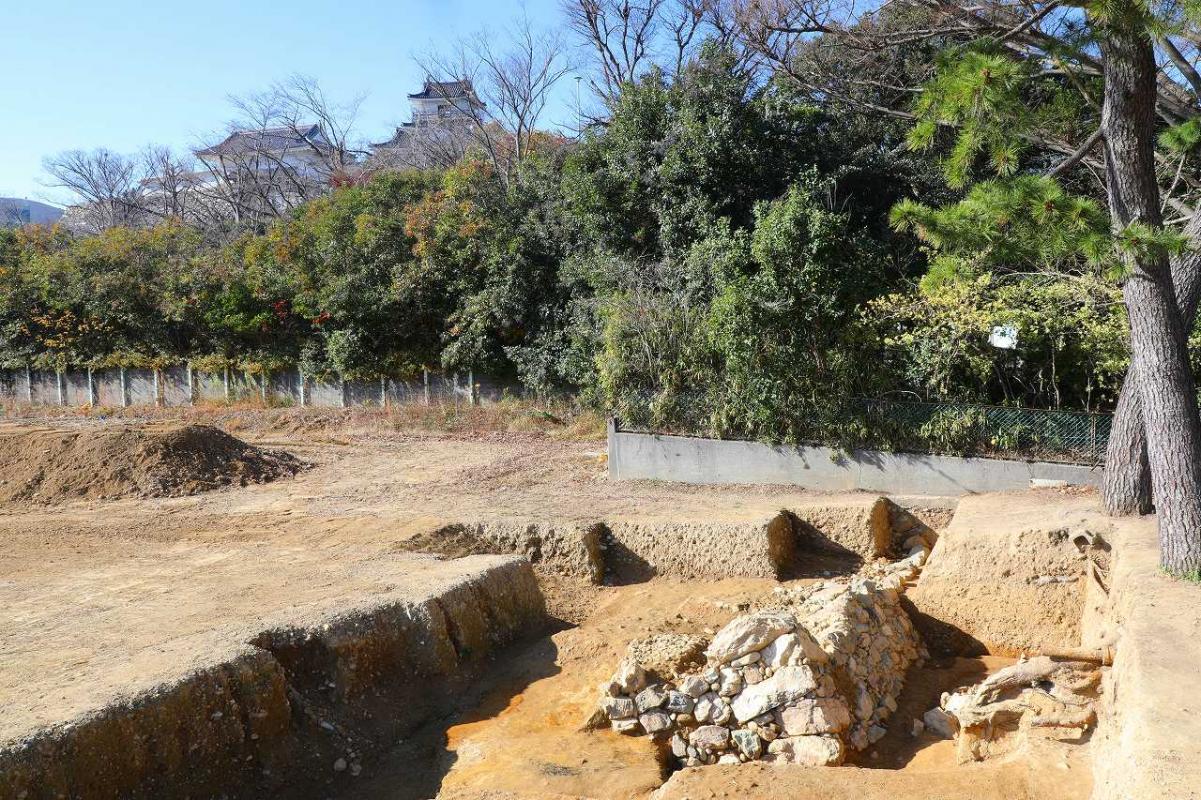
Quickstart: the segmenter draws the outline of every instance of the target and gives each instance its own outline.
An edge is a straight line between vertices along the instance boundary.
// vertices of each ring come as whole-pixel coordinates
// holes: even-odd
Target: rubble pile
[[[976,686],[963,691],[943,694],[939,707],[926,712],[920,725],[929,733],[956,740],[957,759],[961,764],[1010,753],[1032,736],[1068,741],[1082,740],[1096,723],[1096,706],[1104,657],[1098,653],[1094,658],[1082,657],[1056,658],[1045,655],[1023,660],[995,673]]]
[[[871,577],[880,588],[902,589],[909,582],[916,578],[929,557],[938,536],[932,531],[918,532],[907,535],[899,549],[905,555],[896,561],[883,561],[869,566],[865,574]]]
[[[884,735],[910,664],[927,656],[919,637],[901,606],[896,588],[882,588],[869,579],[820,583],[796,589],[778,589],[756,610],[737,617],[714,635],[699,658],[679,660],[679,670],[647,669],[634,646],[602,690],[601,713],[615,731],[632,735],[648,734],[669,739],[672,753],[684,766],[764,760],[815,766],[840,764],[849,750],[862,750]]]

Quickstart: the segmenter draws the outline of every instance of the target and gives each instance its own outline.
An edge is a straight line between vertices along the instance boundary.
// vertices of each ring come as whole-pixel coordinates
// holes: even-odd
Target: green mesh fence
[[[1057,410],[1045,410],[964,403],[925,403],[876,400],[858,400],[853,403],[860,411],[869,442],[892,445],[893,449],[964,455],[976,455],[1100,464],[1104,461],[1112,419],[1110,415]]]
[[[893,451],[1051,461],[1095,465],[1103,463],[1111,426],[1111,415],[1057,410],[1046,410],[965,403],[931,403],[857,398],[840,402],[833,413],[827,407],[820,418],[802,408],[782,427],[806,432],[799,437],[803,442],[844,448],[861,447]],[[648,395],[627,396],[612,411],[621,430],[732,439],[761,438],[722,426],[707,397]]]

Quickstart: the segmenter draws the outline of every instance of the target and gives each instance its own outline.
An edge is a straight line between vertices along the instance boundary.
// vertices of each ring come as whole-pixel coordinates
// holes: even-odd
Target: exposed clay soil
[[[189,495],[231,485],[261,483],[296,474],[305,464],[287,452],[257,448],[215,427],[204,425],[160,425],[81,429],[47,428],[30,429],[8,425],[0,427],[0,503],[30,502],[56,504],[79,498],[156,497]]]
[[[656,579],[642,584],[613,587],[578,587],[588,597],[591,611],[581,622],[518,652],[477,683],[456,714],[423,728],[337,797],[359,800],[415,800],[436,795],[447,800],[525,800],[578,797],[618,800],[649,797],[674,799],[791,797],[803,800],[963,800],[1085,800],[1091,788],[1089,761],[1080,746],[1054,744],[1016,759],[965,766],[956,765],[954,743],[928,734],[911,736],[912,721],[937,704],[941,693],[973,684],[1011,660],[993,657],[945,660],[911,670],[888,736],[847,766],[821,769],[755,764],[735,768],[705,767],[672,773],[650,737],[630,737],[584,729],[596,701],[597,686],[607,678],[632,638],[716,629],[775,586],[773,580],[747,579],[701,582]]]
[[[351,606],[381,594],[410,592],[428,571],[454,565],[411,554],[404,540],[461,519],[502,515],[569,521],[627,517],[734,522],[762,519],[780,509],[861,504],[862,496],[826,495],[785,487],[692,487],[644,482],[614,485],[604,477],[604,442],[569,442],[516,434],[476,437],[391,434],[323,428],[254,434],[255,448],[285,448],[315,466],[290,480],[246,486],[239,491],[163,497],[176,491],[111,490],[123,499],[101,501],[112,478],[99,460],[86,478],[48,495],[63,501],[0,492],[0,674],[0,737],[65,720],[133,689],[169,679],[214,656],[245,633],[278,624],[282,615],[306,617],[339,604]],[[461,697],[458,710],[402,743],[382,764],[365,766],[361,776],[313,787],[313,797],[420,798],[441,790],[447,797],[646,797],[666,776],[650,739],[581,732],[599,681],[609,673],[631,639],[719,625],[776,582],[753,578],[690,582],[661,578],[626,586],[601,586],[540,572],[539,579],[560,631],[516,652]],[[844,768],[755,776],[757,771],[707,768],[674,775],[664,797],[754,796],[837,797],[1077,798],[1087,795],[1087,770],[1072,758],[955,769],[950,745],[932,740],[885,739],[862,765],[890,770]],[[966,676],[953,664],[949,674],[914,680],[917,709]],[[56,423],[53,434],[72,433],[78,446],[123,432],[91,423],[66,426]],[[47,429],[4,427],[0,434],[33,458]],[[846,571],[848,564],[813,557],[806,577]],[[951,504],[931,500],[933,527],[940,527]],[[235,472],[227,484],[257,483]]]

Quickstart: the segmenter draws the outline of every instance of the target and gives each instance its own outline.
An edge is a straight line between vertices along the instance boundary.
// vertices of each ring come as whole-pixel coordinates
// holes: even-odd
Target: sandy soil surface
[[[5,529],[0,588],[0,747],[34,733],[44,726],[72,721],[121,698],[129,698],[200,669],[232,660],[249,649],[246,643],[264,630],[285,626],[316,627],[342,614],[425,597],[474,570],[487,556],[444,562],[412,554],[378,555],[370,559],[261,542],[230,543],[219,547],[197,542],[169,544],[43,534]]]
[[[940,694],[974,684],[1013,660],[994,657],[950,659],[911,669],[887,736],[847,766],[817,769],[763,764],[736,768],[708,767],[671,773],[649,737],[625,737],[606,730],[587,732],[582,728],[594,707],[598,685],[608,677],[630,640],[651,633],[687,632],[720,626],[778,583],[769,580],[735,579],[706,583],[657,579],[640,585],[587,588],[593,611],[580,623],[521,651],[480,681],[459,712],[422,729],[336,797],[370,800],[414,800],[437,795],[445,800],[486,800],[582,797],[616,800],[654,798],[791,797],[803,800],[932,800],[971,797],[987,800],[1085,800],[1091,789],[1090,763],[1084,747],[1051,743],[1020,758],[957,766],[954,743],[927,733],[913,737],[912,722],[938,703]]]
[[[740,521],[761,519],[782,509],[858,500],[779,487],[690,487],[650,483],[613,484],[605,478],[604,443],[555,441],[540,435],[444,436],[368,435],[325,430],[240,435],[259,446],[286,450],[314,466],[291,479],[177,498],[74,501],[52,507],[0,506],[0,743],[230,655],[257,631],[427,590],[465,566],[407,552],[397,541],[442,524],[467,518],[512,517],[584,522],[609,518]],[[601,587],[543,576],[549,607],[563,622],[559,632],[523,649],[462,698],[460,711],[431,724],[362,776],[348,796],[407,800],[443,791],[448,795],[644,797],[667,777],[649,740],[580,732],[599,681],[609,673],[630,639],[702,619],[717,628],[749,598],[777,584],[758,578],[686,583],[662,578],[639,584]],[[863,757],[862,766],[891,768],[822,770],[838,777],[770,777],[772,796],[784,785],[794,797],[1079,797],[1087,782],[1073,757],[955,771],[949,744],[896,734]],[[746,771],[696,770],[673,777],[679,797],[750,796],[767,789],[760,766]],[[933,705],[929,698],[989,665],[953,664],[913,682],[915,714]],[[847,787],[844,793],[818,794],[820,786]]]
[[[450,437],[361,436],[303,431],[285,435],[244,436],[257,445],[289,451],[315,466],[293,478],[185,497],[71,501],[58,505],[0,504],[0,709],[0,743],[25,735],[38,726],[65,721],[118,695],[144,689],[231,654],[259,630],[418,589],[449,567],[397,547],[398,540],[436,525],[466,517],[513,516],[584,520],[617,515],[736,520],[757,518],[785,506],[837,502],[837,498],[773,489],[717,489],[648,484],[613,485],[605,479],[603,442],[557,442],[538,435],[501,435],[481,440]],[[581,616],[584,603],[573,589],[561,591],[556,601],[566,616]],[[99,423],[79,422],[82,431]]]

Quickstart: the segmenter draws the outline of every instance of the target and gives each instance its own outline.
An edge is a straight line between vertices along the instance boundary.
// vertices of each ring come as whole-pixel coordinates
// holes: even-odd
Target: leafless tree
[[[209,209],[221,208],[237,225],[258,224],[286,215],[301,204],[329,191],[332,186],[356,178],[364,151],[354,139],[354,128],[362,98],[358,96],[347,103],[336,103],[329,98],[314,79],[298,75],[271,86],[268,91],[230,98],[238,116],[228,127],[225,140],[195,152],[210,177],[196,189]]]
[[[738,56],[737,70],[754,70],[760,62],[757,51],[743,46],[745,40],[740,13],[744,6],[735,0],[582,0],[562,0],[569,30],[590,54],[594,74],[589,83],[607,108],[612,108],[624,84],[637,81],[654,66],[670,77],[682,71],[704,41],[712,41]]]
[[[11,227],[19,227],[23,225],[27,222],[22,205],[18,203],[5,200],[0,200],[0,228]]]
[[[371,173],[391,171],[436,168],[445,169],[460,161],[468,152],[476,140],[475,125],[471,118],[461,119],[445,119],[409,124],[398,130],[399,136],[397,141],[375,147],[364,168]]]
[[[624,84],[634,82],[655,63],[655,51],[662,23],[661,14],[665,0],[564,0],[563,8],[570,30],[591,49],[597,76],[592,82],[594,88],[610,108],[614,105]]]
[[[452,79],[431,81],[430,85],[450,102],[460,101],[458,107],[470,122],[475,143],[492,163],[499,177],[506,181],[512,177],[516,165],[526,157],[538,132],[552,90],[571,70],[561,35],[554,30],[538,30],[524,16],[501,40],[493,33],[481,32],[460,42],[448,53],[432,53],[418,59],[419,66],[429,75]],[[449,95],[449,85],[454,82],[471,87],[477,103]]]
[[[73,205],[69,217],[73,224],[87,231],[96,232],[123,225],[136,224],[141,213],[143,189],[138,161],[102,148],[91,151],[71,150],[45,159],[42,166],[50,176],[49,186],[71,192],[79,202]]]
[[[196,222],[195,216],[198,204],[196,191],[200,183],[195,161],[190,155],[180,156],[167,147],[158,145],[148,145],[141,154],[142,193],[141,210],[158,219],[175,219],[187,222]]]

